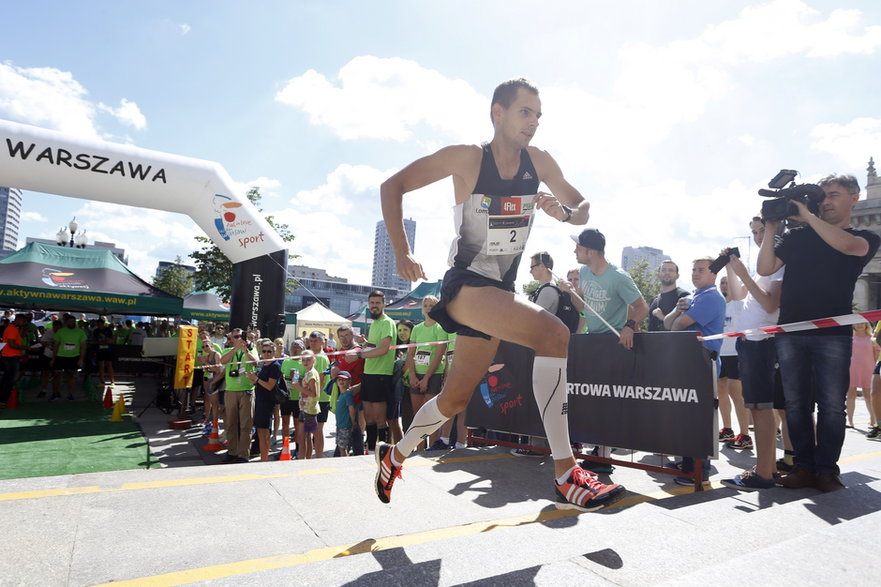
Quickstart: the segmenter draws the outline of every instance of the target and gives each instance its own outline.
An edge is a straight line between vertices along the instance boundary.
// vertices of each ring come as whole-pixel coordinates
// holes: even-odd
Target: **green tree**
[[[153,280],[153,285],[163,291],[179,297],[183,297],[189,294],[193,291],[193,280],[191,272],[183,266],[181,256],[176,256],[174,264],[163,269]]]
[[[193,275],[196,288],[202,291],[214,290],[223,301],[229,303],[231,296],[233,264],[207,236],[196,236],[196,240],[202,244],[201,249],[190,254],[195,263],[196,271]],[[265,219],[281,237],[284,242],[292,242],[295,237],[287,224],[277,223],[272,215],[264,216]],[[253,205],[262,213],[260,205],[262,198],[258,187],[252,187],[246,195]],[[286,287],[290,292],[294,287],[289,279]],[[294,254],[293,258],[299,256]]]
[[[522,286],[523,293],[529,298],[531,299],[533,295],[538,288],[539,284],[537,280],[532,280]]]
[[[656,273],[648,267],[648,262],[644,259],[639,259],[634,265],[630,267],[629,272],[641,294],[649,304],[660,291],[661,284],[657,277]],[[647,316],[640,325],[640,329],[644,331],[647,329],[648,321]]]

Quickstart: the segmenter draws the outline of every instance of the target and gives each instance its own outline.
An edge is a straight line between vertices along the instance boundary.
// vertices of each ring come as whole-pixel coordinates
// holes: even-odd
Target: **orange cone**
[[[291,456],[290,449],[289,437],[285,436],[283,440],[283,447],[279,457],[279,461],[288,461],[292,460]]]
[[[19,408],[18,393],[16,388],[13,388],[11,392],[10,396],[7,402],[6,407],[8,409]]]
[[[103,400],[103,408],[107,408],[109,409],[114,407],[114,403],[112,397],[112,391],[110,386],[107,386],[105,394]]]
[[[209,442],[205,445],[203,447],[204,450],[214,452],[222,450],[223,448],[219,441],[218,426],[218,420],[214,418],[212,430],[209,437]]]

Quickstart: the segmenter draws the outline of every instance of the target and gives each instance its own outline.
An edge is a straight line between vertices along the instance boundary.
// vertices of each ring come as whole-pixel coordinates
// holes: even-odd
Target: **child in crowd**
[[[340,456],[348,456],[348,450],[351,443],[351,439],[353,427],[353,422],[357,422],[357,417],[355,409],[353,393],[350,387],[351,383],[351,376],[349,372],[345,371],[340,371],[337,376],[336,381],[339,391],[335,410],[337,432],[336,441]]]
[[[313,351],[306,350],[299,356],[305,371],[301,382],[293,385],[300,393],[300,414],[299,418],[303,431],[303,442],[299,455],[299,459],[308,459],[312,458],[315,434],[318,430],[317,417],[320,412],[318,399],[320,379],[318,372],[315,368],[315,357]],[[316,458],[321,458],[322,454],[316,454]]]

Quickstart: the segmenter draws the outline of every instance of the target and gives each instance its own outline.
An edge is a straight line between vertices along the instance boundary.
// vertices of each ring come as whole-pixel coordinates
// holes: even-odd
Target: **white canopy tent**
[[[295,313],[296,324],[286,326],[284,337],[286,348],[296,338],[301,335],[304,330],[309,333],[315,330],[323,331],[326,337],[332,332],[336,339],[336,329],[343,325],[351,326],[352,322],[346,318],[339,315],[319,303],[315,303]]]

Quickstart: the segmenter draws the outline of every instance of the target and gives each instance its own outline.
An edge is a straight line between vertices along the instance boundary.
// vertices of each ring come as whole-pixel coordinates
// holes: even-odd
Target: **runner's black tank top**
[[[507,180],[500,177],[489,143],[483,145],[483,151],[479,175],[472,194],[467,201],[455,207],[454,212],[457,236],[452,243],[449,260],[450,266],[465,269],[497,281],[513,283],[531,226],[534,213],[534,195],[538,192],[539,179],[527,150],[521,149],[520,167],[512,179]]]

